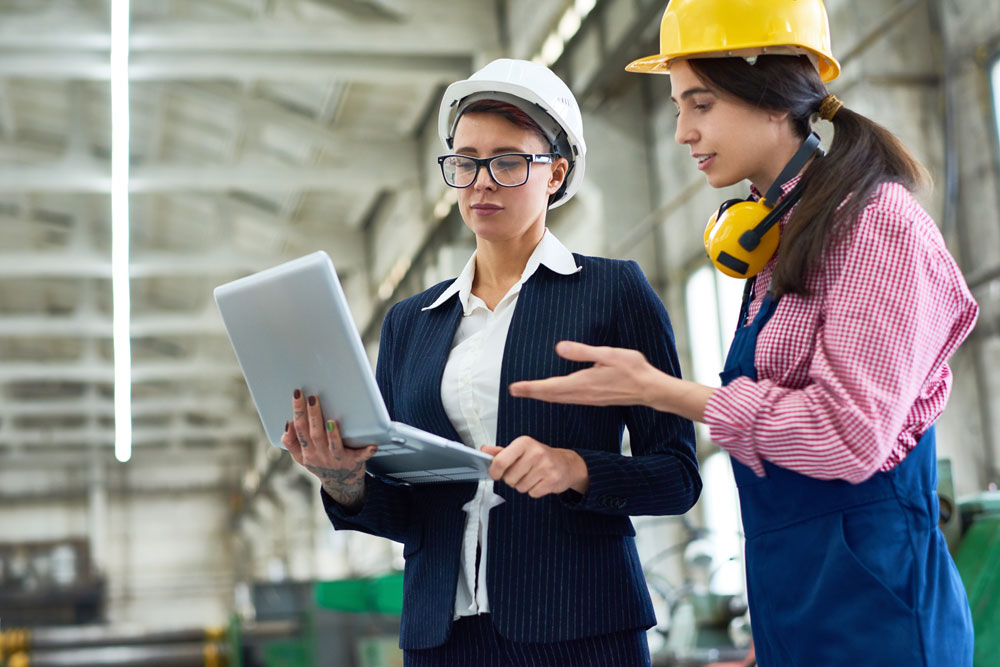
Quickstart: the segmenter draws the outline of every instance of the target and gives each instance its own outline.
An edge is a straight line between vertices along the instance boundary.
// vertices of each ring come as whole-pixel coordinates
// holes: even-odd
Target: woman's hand
[[[593,366],[567,375],[540,380],[515,382],[509,386],[510,394],[516,397],[537,399],[549,402],[604,406],[613,405],[642,405],[697,421],[703,421],[705,407],[714,390],[710,387],[683,380],[663,372],[650,364],[641,352],[630,349],[607,347],[597,347],[570,341],[562,341],[556,345],[556,352],[562,357],[572,361],[593,362]]]
[[[593,366],[564,376],[532,381],[514,382],[509,388],[511,394],[516,397],[531,398],[551,402],[606,406],[647,404],[651,386],[656,383],[656,375],[665,375],[649,363],[641,352],[630,349],[607,347],[596,347],[577,342],[563,341],[556,345],[556,353],[565,359],[582,362],[594,362]]]
[[[495,457],[489,469],[490,478],[498,481],[502,480],[511,487],[534,498],[539,498],[545,495],[563,492],[571,488],[584,495],[589,487],[589,475],[585,461],[577,452],[567,449],[550,447],[528,436],[520,436],[505,447],[482,446],[480,450]]]
[[[287,423],[281,441],[296,462],[306,468],[321,480],[324,489],[338,504],[350,509],[358,508],[363,502],[365,495],[365,464],[377,451],[376,444],[357,449],[345,447],[340,436],[339,427],[334,420],[324,421],[321,405],[316,396],[305,397],[300,390],[296,389],[293,396],[293,420]]]

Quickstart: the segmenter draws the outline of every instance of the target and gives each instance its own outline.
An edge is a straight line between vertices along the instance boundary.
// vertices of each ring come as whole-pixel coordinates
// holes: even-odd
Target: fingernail
[[[327,423],[327,429],[329,432],[333,432],[335,427],[334,425],[334,421],[332,420],[328,420]]]
[[[294,399],[296,399],[296,400],[301,398],[301,392],[299,389],[295,389],[293,395]]]
[[[290,422],[286,421],[285,424],[285,432],[288,432],[290,426]]]
[[[309,396],[308,400],[308,404],[311,406],[315,406],[316,404],[316,397],[314,396]]]

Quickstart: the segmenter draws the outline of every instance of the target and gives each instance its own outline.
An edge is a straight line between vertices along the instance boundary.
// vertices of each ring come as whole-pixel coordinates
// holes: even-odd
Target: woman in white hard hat
[[[737,332],[722,373],[723,387],[713,388],[667,376],[647,363],[640,352],[563,342],[556,349],[564,358],[594,365],[565,377],[511,386],[514,396],[597,405],[645,405],[707,423],[713,440],[732,455],[746,539],[746,569],[754,647],[760,665],[972,665],[972,628],[966,595],[938,528],[934,426],[947,401],[952,377],[946,361],[974,327],[978,309],[936,226],[910,193],[926,176],[921,166],[888,131],[843,105],[825,86],[840,70],[831,52],[826,12],[821,0],[671,0],[661,21],[661,53],[630,64],[634,72],[669,72],[677,117],[676,140],[687,147],[712,187],[751,181],[751,202],[728,202],[710,221],[705,240],[713,262],[725,273],[749,278]],[[825,157],[809,127],[816,116],[833,124],[834,138]]]
[[[636,550],[630,515],[683,514],[696,502],[700,489],[691,421],[647,408],[584,409],[515,399],[499,389],[516,380],[536,378],[580,368],[551,354],[552,346],[563,337],[637,349],[665,374],[680,374],[667,312],[635,263],[573,255],[545,227],[547,210],[567,201],[581,184],[586,156],[580,111],[570,89],[548,69],[529,61],[499,60],[449,87],[441,104],[440,135],[450,154],[438,158],[446,184],[457,189],[459,212],[476,237],[477,249],[459,276],[394,305],[384,320],[376,376],[392,418],[494,454],[490,481],[406,486],[365,474],[365,462],[375,449],[344,449],[333,421],[325,422],[318,399],[295,392],[294,417],[283,440],[293,457],[323,480],[323,501],[335,528],[359,530],[403,542],[406,561],[401,636],[406,665],[648,665],[650,659],[644,632],[656,622]],[[632,456],[621,454],[622,428],[629,428]]]

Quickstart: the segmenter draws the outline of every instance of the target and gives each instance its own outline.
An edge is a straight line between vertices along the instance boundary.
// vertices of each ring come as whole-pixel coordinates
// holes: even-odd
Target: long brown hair
[[[930,184],[930,175],[891,132],[862,115],[842,106],[833,118],[834,137],[826,156],[812,161],[800,180],[803,194],[782,234],[771,290],[780,295],[785,293],[808,294],[807,279],[809,272],[820,264],[829,246],[849,232],[877,187],[887,181],[900,183],[912,191]],[[708,86],[725,92],[764,110],[788,112],[796,132],[804,140],[810,131],[810,120],[828,93],[815,68],[806,56],[763,55],[752,65],[742,58],[701,58],[688,61],[697,76]]]

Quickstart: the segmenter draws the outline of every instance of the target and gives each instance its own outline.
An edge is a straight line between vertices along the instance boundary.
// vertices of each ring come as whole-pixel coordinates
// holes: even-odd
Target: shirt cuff
[[[704,423],[708,426],[711,439],[738,461],[749,468],[759,477],[766,477],[761,458],[756,449],[754,442],[754,426],[759,413],[757,406],[762,406],[765,399],[764,393],[758,384],[745,377],[738,377],[727,385],[714,390],[705,407],[704,416]]]
[[[320,489],[321,497],[324,508],[328,514],[344,519],[350,519],[358,516],[366,506],[364,502],[354,508],[348,508],[334,500],[325,490],[321,485]]]

